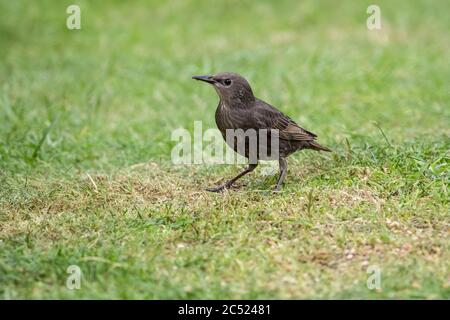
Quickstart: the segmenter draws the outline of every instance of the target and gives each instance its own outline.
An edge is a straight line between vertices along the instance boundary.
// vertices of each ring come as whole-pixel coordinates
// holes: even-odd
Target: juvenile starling
[[[317,135],[300,127],[290,118],[269,104],[255,97],[251,88],[246,79],[238,74],[229,72],[225,72],[214,75],[195,76],[191,78],[212,84],[221,99],[215,113],[215,121],[225,140],[235,151],[249,159],[249,166],[238,175],[220,186],[206,189],[207,191],[218,192],[231,187],[238,179],[251,172],[256,168],[259,160],[265,160],[260,155],[260,137],[258,136],[257,148],[258,150],[255,159],[251,159],[249,148],[250,141],[245,136],[245,148],[238,148],[235,138],[231,144],[226,135],[232,130],[246,131],[252,129],[258,132],[267,132],[267,145],[263,146],[272,154],[276,152],[279,163],[280,172],[275,191],[279,190],[285,178],[287,167],[286,157],[298,150],[309,149],[320,151],[332,151],[326,147],[320,145],[316,140]],[[275,131],[277,135],[278,149],[274,151],[269,138]]]

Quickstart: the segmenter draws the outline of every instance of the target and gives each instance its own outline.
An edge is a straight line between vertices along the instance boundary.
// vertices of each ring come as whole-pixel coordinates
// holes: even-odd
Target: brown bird
[[[322,146],[316,141],[317,135],[302,128],[290,118],[269,104],[255,97],[251,88],[246,79],[238,74],[229,72],[224,72],[213,75],[195,76],[191,78],[206,82],[213,85],[220,98],[219,104],[216,110],[215,116],[216,124],[226,141],[235,151],[249,159],[249,166],[238,175],[220,186],[206,189],[207,191],[218,192],[231,187],[238,179],[251,172],[258,166],[258,160],[274,160],[269,155],[275,154],[279,162],[280,174],[275,188],[276,192],[280,189],[287,171],[287,162],[285,158],[296,151],[304,149],[310,149],[318,151],[331,151],[329,148]],[[256,140],[252,140],[249,135],[242,136],[242,132],[248,132],[250,129],[257,133],[264,132],[256,135]],[[229,139],[230,132],[235,132],[240,129],[241,133]],[[243,136],[244,147],[240,148],[237,142]],[[272,137],[276,137],[277,145],[273,145]],[[255,152],[250,148],[256,144]]]

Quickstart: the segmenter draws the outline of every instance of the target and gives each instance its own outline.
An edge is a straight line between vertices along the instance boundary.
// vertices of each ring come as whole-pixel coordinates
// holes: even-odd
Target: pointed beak
[[[214,76],[208,75],[203,75],[199,76],[192,76],[192,79],[203,81],[208,83],[212,84],[216,82],[213,77]]]

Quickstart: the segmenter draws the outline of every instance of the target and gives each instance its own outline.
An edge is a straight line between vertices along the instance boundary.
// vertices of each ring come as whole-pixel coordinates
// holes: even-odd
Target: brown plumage
[[[322,146],[316,141],[317,135],[301,127],[290,118],[269,104],[255,97],[247,80],[237,73],[224,72],[209,76],[193,76],[193,79],[204,81],[214,86],[220,98],[220,101],[215,114],[216,123],[224,138],[235,151],[249,159],[249,166],[236,177],[217,187],[207,189],[208,191],[217,192],[231,187],[235,181],[256,168],[259,160],[265,160],[260,151],[259,135],[256,156],[249,153],[249,146],[250,142],[248,137],[244,137],[245,143],[245,148],[239,150],[235,139],[231,142],[226,140],[227,129],[239,129],[246,130],[253,129],[258,132],[262,129],[267,129],[267,144],[263,143],[262,147],[268,150],[267,154],[271,155],[273,151],[279,156],[280,174],[275,190],[279,190],[284,180],[287,168],[287,163],[285,158],[294,152],[303,149],[310,149],[318,151],[332,151],[326,147]],[[278,150],[273,150],[270,141],[271,134],[277,134],[279,139]]]

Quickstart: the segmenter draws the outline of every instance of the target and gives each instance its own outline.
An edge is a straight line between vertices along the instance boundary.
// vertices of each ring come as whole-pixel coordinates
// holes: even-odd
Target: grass
[[[338,6],[332,1],[231,1],[211,3],[207,1],[126,1],[76,1],[82,8],[82,30],[65,29],[66,8],[72,1],[0,1],[0,277],[0,294],[4,299],[97,298],[216,298],[363,298],[450,298],[449,125],[450,116],[448,80],[450,76],[448,1],[378,1],[382,15],[382,30],[368,32],[366,24],[368,1],[342,1]],[[331,155],[304,151],[290,157],[287,180],[281,194],[269,193],[277,177],[261,175],[261,168],[244,179],[242,188],[221,194],[206,193],[203,188],[238,172],[236,166],[212,165],[175,166],[171,162],[171,131],[182,126],[192,131],[194,121],[203,121],[203,129],[215,127],[214,112],[217,100],[214,90],[191,80],[189,76],[225,70],[240,72],[249,79],[257,96],[279,107],[302,125],[318,134],[321,142],[335,150]],[[68,290],[65,285],[69,265],[78,265],[82,271],[81,290]],[[377,265],[381,271],[381,290],[367,289],[367,267]]]

